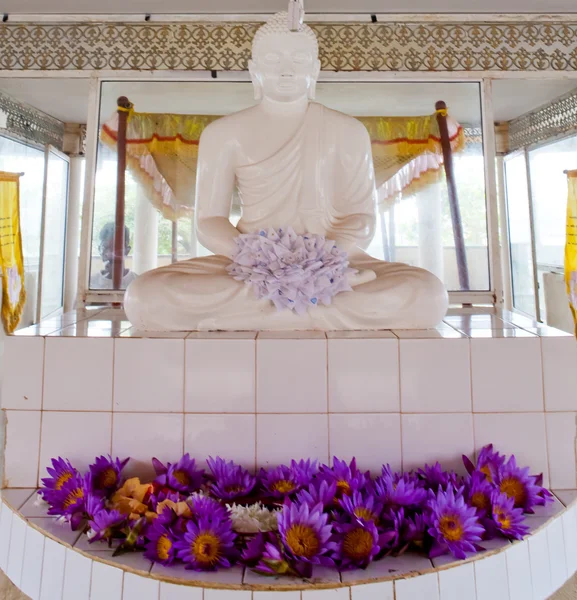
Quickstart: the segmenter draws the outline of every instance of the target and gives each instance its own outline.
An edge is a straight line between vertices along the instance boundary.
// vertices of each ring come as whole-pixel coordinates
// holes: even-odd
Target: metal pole
[[[454,172],[453,157],[446,116],[447,107],[445,101],[438,101],[435,106],[440,135],[448,193],[450,210],[453,228],[460,290],[470,290],[469,276],[463,230]]]
[[[121,289],[122,280],[124,273],[125,229],[125,182],[126,160],[126,136],[127,130],[128,112],[132,105],[126,97],[122,96],[117,99],[118,111],[117,152],[117,186],[115,220],[114,247],[113,266],[113,289]]]

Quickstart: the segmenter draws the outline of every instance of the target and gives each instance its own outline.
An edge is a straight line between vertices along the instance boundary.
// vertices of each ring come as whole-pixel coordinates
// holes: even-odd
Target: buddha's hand
[[[355,287],[372,281],[376,279],[376,274],[373,270],[367,269],[362,269],[353,274],[348,276],[348,281],[351,287]]]

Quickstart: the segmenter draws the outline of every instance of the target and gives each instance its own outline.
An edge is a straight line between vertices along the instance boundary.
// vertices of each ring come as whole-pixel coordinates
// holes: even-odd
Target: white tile
[[[252,339],[190,339],[185,342],[185,412],[216,413],[255,413],[256,340]]]
[[[336,588],[338,589],[314,590],[304,590],[302,593],[302,600],[350,600],[350,588]]]
[[[327,412],[327,341],[323,339],[263,339],[257,338],[257,412],[262,413],[287,412],[294,413]]]
[[[545,405],[547,411],[577,411],[577,396],[574,385],[575,381],[574,375],[577,370],[577,343],[574,337],[542,337],[541,342],[543,366]]]
[[[400,339],[401,412],[422,413],[471,412],[471,396],[469,339]]]
[[[399,345],[397,339],[374,338],[370,339],[328,339],[328,374],[329,408],[330,412],[362,413],[395,412],[400,411],[399,384]]]
[[[257,337],[260,340],[327,340],[327,332],[310,330],[297,330],[295,331],[259,331]]]
[[[447,569],[439,572],[440,600],[476,600],[476,594],[474,565],[471,563]]]
[[[12,521],[10,544],[10,548],[8,560],[8,564],[6,573],[12,582],[18,587],[20,587],[23,561],[24,555],[25,541],[27,526],[24,520],[14,514]]]
[[[162,582],[160,584],[160,596],[159,600],[203,600],[203,589],[189,586],[173,584]]]
[[[565,554],[565,546],[563,534],[563,522],[561,518],[556,518],[546,527],[548,541],[549,555],[549,559],[551,571],[551,582],[553,591],[558,589],[568,580],[567,564]]]
[[[546,530],[542,530],[528,538],[529,551],[534,600],[544,600],[553,592],[552,587],[548,545],[547,534]]]
[[[465,334],[452,328],[447,325],[425,330],[393,330],[394,335],[402,340],[407,340],[411,339],[416,340],[429,340],[436,339],[434,340],[453,339],[464,339],[468,338]]]
[[[37,483],[39,465],[38,460],[40,437],[41,411],[15,411],[9,410],[5,412],[6,422],[6,434],[4,464],[4,485],[8,487],[35,487]]]
[[[114,378],[114,411],[151,412],[182,412],[184,403],[184,340],[172,339],[115,339]]]
[[[251,600],[252,596],[252,591],[243,591],[220,589],[206,588],[204,591],[204,600]]]
[[[42,405],[42,392],[44,349],[44,338],[31,337],[6,336],[4,343],[3,363],[2,402],[2,408],[7,409],[32,410],[39,410]]]
[[[127,476],[139,476],[144,479],[154,476],[151,460],[154,456],[161,461],[177,462],[183,454],[183,440],[184,418],[183,414],[151,414],[115,413],[113,418],[112,455],[124,458],[129,457],[131,458],[125,470]]]
[[[40,596],[40,600],[61,600],[63,591],[64,572],[66,552],[66,548],[62,545],[50,539],[46,539],[43,565],[42,572],[42,578]]]
[[[257,466],[262,467],[270,465],[287,464],[291,459],[310,458],[326,463],[329,458],[328,435],[328,415],[316,414],[302,415],[257,415]]]
[[[82,533],[78,530],[74,532],[69,525],[65,523],[59,522],[53,517],[44,517],[42,518],[32,518],[28,519],[30,523],[41,529],[43,532],[47,532],[49,536],[66,544],[73,545]]]
[[[473,408],[475,412],[521,412],[544,411],[540,340],[536,336],[531,338],[471,339],[472,386],[473,394]]]
[[[446,469],[453,469],[464,474],[464,469],[461,457],[463,453],[471,457],[474,447],[472,414],[425,414],[423,415],[402,415],[402,443],[403,469],[408,470],[438,461]]]
[[[130,573],[125,573],[124,578],[123,593],[122,600],[159,600],[159,582],[154,580]]]
[[[26,533],[24,556],[20,589],[29,597],[33,600],[38,600],[40,594],[40,590],[45,538],[40,532],[29,526],[28,525]]]
[[[5,572],[7,568],[9,555],[10,541],[12,522],[14,514],[11,509],[4,504],[0,515],[0,569]]]
[[[46,467],[51,465],[51,458],[61,456],[69,459],[78,470],[85,471],[97,455],[110,454],[111,444],[112,414],[101,412],[44,412],[42,420],[42,437],[40,455],[40,478],[46,476]]]
[[[562,515],[563,527],[563,534],[565,546],[565,553],[569,578],[577,571],[577,521],[576,510],[573,508],[568,510]]]
[[[356,456],[358,466],[363,470],[369,469],[376,474],[380,474],[383,463],[390,463],[395,470],[400,470],[402,465],[401,454],[401,426],[399,414],[330,414],[329,419],[329,438],[330,444],[329,455],[349,461]]]
[[[63,593],[62,600],[90,600],[90,594],[92,561],[88,558],[71,549],[66,549],[66,559],[64,577]]]
[[[555,412],[557,413],[546,413],[547,442],[549,459],[550,477],[549,486],[554,489],[575,489],[577,485],[577,471],[575,447],[577,435],[577,413]]]
[[[282,593],[282,598],[279,598],[279,592],[272,591],[260,592],[255,591],[253,594],[253,600],[301,600],[301,591],[291,591]]]
[[[394,589],[392,580],[387,582],[383,582],[359,585],[351,586],[351,600],[394,600]]]
[[[1,490],[1,496],[3,501],[9,505],[15,511],[19,511],[28,500],[32,497],[36,498],[36,487],[32,488],[6,488]]]
[[[219,414],[215,415],[195,414],[187,414],[185,418],[185,432],[184,449],[201,463],[209,456],[226,458],[253,470],[255,463],[255,415],[233,414]]]
[[[181,563],[177,563],[167,567],[157,564],[153,565],[151,571],[152,575],[157,575],[164,576],[168,575],[173,578],[184,581],[204,584],[208,587],[236,586],[242,584],[244,571],[244,567],[238,566],[218,571],[195,571],[186,569],[185,565]]]
[[[524,541],[513,544],[505,553],[507,564],[507,569],[508,575],[510,600],[532,600],[533,597],[528,541]]]
[[[524,467],[529,466],[533,475],[543,473],[545,487],[549,485],[547,452],[545,430],[545,418],[543,413],[503,413],[499,414],[474,414],[475,440],[476,450],[478,451],[484,446],[492,443],[499,452],[508,455],[514,454],[517,460],[517,464]]]
[[[509,600],[507,569],[506,559],[504,553],[500,553],[487,558],[474,561],[477,596],[477,600]]]
[[[46,341],[43,409],[48,410],[103,411],[112,411],[113,339],[62,338],[48,338]]]
[[[348,583],[352,585],[355,581],[395,577],[395,578],[425,571],[433,567],[432,561],[423,555],[407,552],[400,556],[389,556],[373,562],[369,564],[367,568],[363,570],[349,570],[341,572],[341,578],[343,583]]]
[[[555,495],[562,503],[565,507],[572,507],[577,506],[577,489],[563,490],[557,490],[552,488]]]
[[[412,578],[395,580],[395,596],[396,600],[414,600],[417,598],[431,600],[439,600],[439,585],[437,573],[429,573],[431,574],[422,575]]]
[[[123,570],[95,561],[93,561],[92,576],[90,600],[122,600]]]

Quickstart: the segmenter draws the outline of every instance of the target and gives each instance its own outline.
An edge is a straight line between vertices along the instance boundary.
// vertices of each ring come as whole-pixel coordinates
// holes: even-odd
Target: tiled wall
[[[131,472],[150,476],[150,457],[173,461],[186,451],[199,458],[219,454],[252,468],[308,456],[327,461],[332,454],[347,460],[356,456],[361,467],[378,470],[383,462],[406,470],[437,459],[447,468],[461,469],[460,457],[491,442],[504,452],[516,454],[520,463],[545,474],[545,482],[555,489],[577,488],[575,457],[577,409],[577,345],[572,337],[549,336],[550,330],[527,331],[500,323],[498,330],[475,326],[477,322],[448,320],[446,325],[432,331],[276,335],[247,333],[175,334],[167,339],[137,337],[133,331],[119,337],[17,336],[6,339],[3,405],[7,415],[6,484],[11,487],[34,487],[52,456],[69,456],[81,470],[99,453],[132,456]]]

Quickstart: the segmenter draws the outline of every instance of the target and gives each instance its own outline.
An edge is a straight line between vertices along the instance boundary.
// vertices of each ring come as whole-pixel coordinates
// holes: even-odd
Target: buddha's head
[[[264,25],[257,30],[252,45],[252,58],[249,62],[249,70],[255,90],[255,98],[259,100],[265,97],[282,102],[292,102],[304,97],[314,98],[316,81],[320,70],[320,63],[318,57],[318,44],[316,36],[309,26],[302,24],[297,31],[290,31],[288,24],[286,11],[276,14]]]

